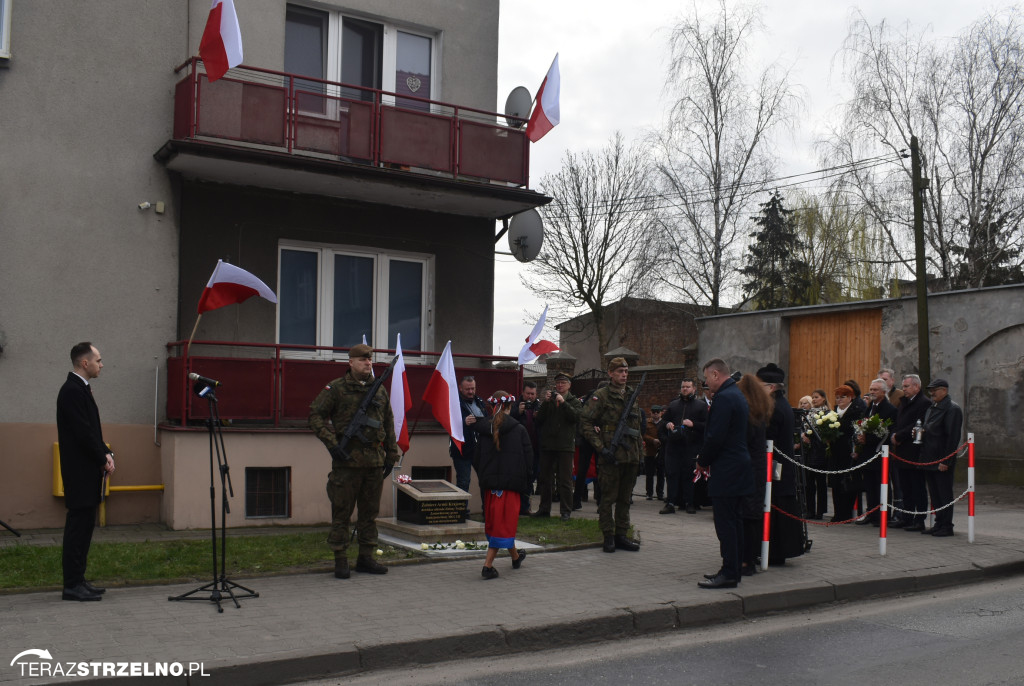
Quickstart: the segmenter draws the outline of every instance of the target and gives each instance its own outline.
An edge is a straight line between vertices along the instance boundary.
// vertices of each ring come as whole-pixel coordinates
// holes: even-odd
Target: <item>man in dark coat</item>
[[[684,379],[681,383],[679,396],[670,403],[662,419],[660,437],[665,446],[665,455],[667,486],[665,506],[659,514],[673,514],[676,508],[685,508],[687,512],[692,514],[696,512],[697,505],[694,494],[693,472],[696,458],[703,442],[708,406],[696,393],[696,387],[693,379]]]
[[[59,392],[57,400],[57,423],[61,470],[67,511],[63,542],[63,599],[77,601],[99,601],[106,590],[94,586],[84,579],[98,505],[101,501],[105,475],[114,472],[114,455],[104,442],[98,409],[92,394],[90,381],[98,377],[103,366],[99,351],[90,342],[82,342],[73,347],[70,355],[73,368]]]
[[[746,441],[749,407],[742,393],[730,377],[730,370],[723,360],[716,358],[707,363],[703,370],[708,387],[715,394],[709,412],[702,449],[697,463],[706,475],[709,471],[708,491],[712,501],[714,521],[723,561],[721,570],[697,584],[704,588],[735,588],[740,582],[743,543],[741,513],[743,498],[754,492],[752,467]]]
[[[879,377],[870,383],[868,393],[872,400],[866,415],[868,419],[874,416],[879,416],[883,423],[888,420],[890,424],[889,430],[891,433],[898,412],[888,398],[888,388],[883,378]],[[867,508],[869,512],[880,504],[881,470],[881,458],[872,461],[863,469],[864,487],[866,492]],[[859,450],[858,462],[862,462],[871,459],[888,440],[888,436],[882,437],[875,434],[861,433],[856,437],[855,449]],[[880,527],[880,513],[874,512],[856,524],[872,524]]]
[[[789,459],[780,455],[780,453],[792,458],[795,430],[795,415],[785,395],[785,371],[774,363],[769,363],[757,371],[756,375],[772,399],[773,409],[766,431],[766,439],[773,441],[773,467],[781,476],[773,482],[771,497],[774,508],[771,514],[771,527],[770,564],[776,565],[784,564],[786,559],[802,555],[804,550],[803,531],[798,518],[804,516],[797,494],[797,466]]]
[[[897,415],[891,440],[893,458],[897,461],[903,492],[905,510],[922,513],[927,510],[927,497],[924,474],[915,464],[919,462],[920,444],[914,443],[914,430],[919,420],[923,423],[924,415],[930,404],[928,400],[922,392],[920,377],[914,373],[903,376],[902,383],[903,397],[897,410]],[[904,529],[911,531],[924,531],[925,514],[905,515],[900,521],[905,522]],[[898,524],[894,523],[889,526],[900,528]]]
[[[938,537],[953,536],[953,483],[956,459],[962,433],[963,415],[961,408],[948,396],[948,381],[937,377],[928,386],[932,402],[926,411],[923,421],[924,430],[920,456],[932,505],[936,510],[934,526],[921,532]]]
[[[463,435],[465,440],[460,450],[453,441],[449,441],[449,453],[454,465],[456,477],[456,486],[469,493],[472,477],[472,457],[476,452],[477,433],[473,429],[473,424],[487,416],[487,409],[482,399],[477,396],[477,384],[474,376],[465,376],[459,382],[459,402],[463,425]],[[467,518],[470,513],[467,500]]]

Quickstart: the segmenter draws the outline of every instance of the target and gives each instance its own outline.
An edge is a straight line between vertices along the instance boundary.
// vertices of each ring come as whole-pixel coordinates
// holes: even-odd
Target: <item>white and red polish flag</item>
[[[241,64],[243,59],[242,42],[238,20],[232,0],[214,0],[201,40],[199,50],[209,81],[213,82],[222,77],[228,70]]]
[[[398,359],[392,372],[390,394],[390,401],[394,419],[394,427],[397,444],[404,454],[409,451],[409,440],[408,425],[406,416],[412,407],[412,403],[399,332],[397,336],[396,353]]]
[[[547,340],[540,340],[539,338],[542,333],[545,324],[548,307],[546,306],[544,311],[528,337],[525,344],[521,350],[518,357],[518,363],[521,365],[531,362],[541,355],[547,353],[559,351],[559,347],[552,342]]]
[[[458,388],[451,351],[451,341],[448,341],[424,393],[423,399],[431,405],[433,416],[445,429],[460,453],[464,442],[463,424],[458,394]]]
[[[261,280],[249,272],[231,264],[219,260],[205,288],[199,301],[198,310],[199,314],[225,306],[240,303],[253,296],[259,296],[273,303],[278,303],[276,294]]]
[[[557,53],[538,92],[535,106],[526,127],[526,134],[531,142],[536,142],[560,122],[560,75]]]

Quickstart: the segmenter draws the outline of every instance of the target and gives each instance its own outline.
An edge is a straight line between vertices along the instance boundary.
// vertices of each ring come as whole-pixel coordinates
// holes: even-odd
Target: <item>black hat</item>
[[[651,405],[651,411],[654,412],[659,412],[663,411],[663,407],[660,405]]]
[[[779,384],[783,382],[785,377],[785,372],[774,363],[769,363],[766,366],[761,368],[756,372],[756,376],[763,382],[768,383]]]
[[[940,378],[936,378],[928,384],[927,389],[932,389],[941,387],[948,389],[950,384],[944,379]]]

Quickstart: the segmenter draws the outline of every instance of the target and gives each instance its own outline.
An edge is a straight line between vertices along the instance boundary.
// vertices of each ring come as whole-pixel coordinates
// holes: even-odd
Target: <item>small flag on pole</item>
[[[552,352],[559,351],[559,347],[550,341],[544,340],[539,340],[545,324],[548,307],[546,306],[544,311],[528,337],[525,344],[521,350],[518,357],[518,363],[521,365],[531,362],[543,354]]]
[[[199,54],[203,61],[208,79],[211,83],[222,77],[228,70],[241,64],[243,59],[243,51],[239,23],[232,0],[214,0],[200,43]]]
[[[560,122],[560,78],[558,58],[557,52],[555,57],[544,80],[541,85],[536,100],[536,104],[526,127],[526,134],[531,142],[536,142]]]
[[[390,394],[390,401],[394,419],[394,425],[397,444],[404,454],[409,450],[409,436],[407,419],[406,415],[412,409],[412,403],[399,333],[397,337],[396,352],[398,359],[392,372]]]
[[[199,314],[233,304],[238,304],[253,296],[259,296],[273,303],[278,303],[276,294],[261,280],[249,272],[219,259],[199,302],[198,309]]]
[[[461,410],[458,395],[458,391],[451,349],[451,341],[448,341],[424,393],[423,399],[431,405],[433,415],[446,431],[460,453],[465,442]]]

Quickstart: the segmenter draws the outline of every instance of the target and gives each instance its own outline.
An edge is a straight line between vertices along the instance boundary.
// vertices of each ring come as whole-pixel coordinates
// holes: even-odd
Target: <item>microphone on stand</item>
[[[188,378],[196,382],[212,387],[218,387],[223,385],[221,382],[202,376],[194,372],[188,374]]]

